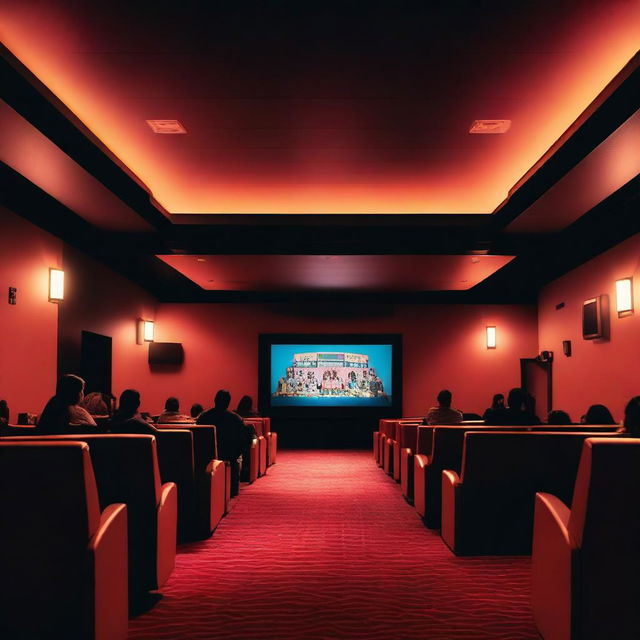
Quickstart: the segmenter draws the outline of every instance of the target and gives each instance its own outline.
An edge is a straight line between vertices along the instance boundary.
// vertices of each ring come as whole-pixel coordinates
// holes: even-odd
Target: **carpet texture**
[[[521,557],[455,558],[437,534],[425,528],[412,508],[403,501],[398,485],[375,466],[370,452],[317,451],[307,452],[282,451],[266,477],[241,489],[240,498],[209,541],[180,546],[174,573],[162,590],[164,597],[153,610],[130,622],[130,640],[193,640],[214,639],[241,640],[314,640],[337,639],[387,640],[515,640],[538,639],[529,605],[530,559]]]

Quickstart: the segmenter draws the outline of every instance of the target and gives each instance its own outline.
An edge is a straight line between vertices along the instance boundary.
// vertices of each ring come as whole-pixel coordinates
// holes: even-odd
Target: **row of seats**
[[[634,492],[640,477],[640,440],[626,438],[616,432],[616,426],[588,426],[484,427],[473,425],[423,427],[410,419],[382,422],[374,438],[374,454],[380,467],[403,483],[403,496],[414,505],[427,526],[441,529],[442,538],[457,555],[506,554],[527,554],[533,552],[533,607],[536,624],[545,640],[593,640],[606,637],[638,638],[640,615],[634,599],[636,578],[640,569],[640,505]],[[394,469],[394,448],[403,446],[399,468]],[[410,457],[414,462],[413,488],[408,481]]]
[[[59,436],[14,435],[29,428],[7,428],[0,440],[0,509],[3,515],[3,543],[0,553],[0,564],[7,588],[3,595],[0,637],[21,638],[51,637],[64,628],[65,638],[125,639],[129,611],[139,598],[162,587],[174,568],[177,541],[208,538],[228,510],[231,496],[229,465],[216,459],[216,433],[214,425],[179,425],[160,425],[157,435],[78,434]],[[268,419],[253,420],[257,434],[250,458],[252,479],[265,474],[269,463],[274,464],[278,437],[270,432]]]

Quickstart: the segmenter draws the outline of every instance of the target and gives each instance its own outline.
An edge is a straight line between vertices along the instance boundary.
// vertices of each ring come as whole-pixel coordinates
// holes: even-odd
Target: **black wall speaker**
[[[572,353],[572,348],[571,341],[569,340],[566,340],[562,341],[563,348],[563,352],[566,357],[571,357]]]
[[[181,343],[172,343],[150,342],[149,347],[148,360],[150,365],[178,365],[183,363],[184,359],[184,351]]]

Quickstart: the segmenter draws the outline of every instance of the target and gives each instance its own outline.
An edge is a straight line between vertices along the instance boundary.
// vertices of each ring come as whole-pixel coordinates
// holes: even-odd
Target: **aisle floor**
[[[525,557],[455,558],[436,533],[425,528],[412,508],[403,501],[399,486],[376,466],[370,452],[346,451],[282,451],[267,476],[242,489],[233,509],[208,541],[180,546],[174,573],[162,590],[164,597],[153,610],[130,622],[130,640],[330,640],[517,640],[538,639],[530,609],[530,559]]]

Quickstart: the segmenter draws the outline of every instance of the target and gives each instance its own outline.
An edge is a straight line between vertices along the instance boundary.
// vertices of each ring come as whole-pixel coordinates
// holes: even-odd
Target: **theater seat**
[[[538,629],[545,640],[630,640],[640,638],[640,609],[638,605],[637,584],[640,573],[640,502],[637,495],[640,482],[640,440],[628,438],[587,438],[584,443],[570,510],[556,495],[541,493],[536,494],[532,570],[533,577],[532,592],[533,612]]]
[[[277,433],[271,431],[271,419],[268,417],[262,417],[263,427],[263,435],[265,438],[267,446],[267,467],[275,464],[277,453]]]
[[[405,446],[400,451],[400,462],[401,470],[400,477],[401,487],[403,495],[408,502],[412,504],[414,497],[414,456],[417,455],[429,456],[431,454],[434,426],[418,426],[417,429],[416,441],[413,447]]]
[[[173,482],[161,483],[157,457],[155,437],[148,435],[114,434],[78,434],[70,436],[43,436],[37,441],[50,442],[62,442],[77,439],[88,444],[96,481],[101,509],[114,502],[126,503],[128,511],[128,550],[130,599],[134,599],[150,591],[158,589],[166,582],[175,565],[177,524],[177,488]],[[10,438],[4,441],[15,441],[18,439]]]
[[[504,431],[466,432],[461,475],[449,469],[442,473],[442,538],[457,555],[511,555],[531,553],[531,547],[535,494],[539,491],[550,491],[564,501],[571,501],[583,443],[589,434],[582,432],[514,432]]]
[[[393,456],[393,477],[396,482],[401,482],[402,475],[403,471],[401,462],[402,450],[408,448],[412,450],[416,450],[417,436],[417,431],[421,422],[407,421],[402,421],[397,423],[396,428],[396,435],[395,440],[392,446]]]
[[[217,457],[216,429],[214,425],[197,425],[157,424],[156,429],[163,430],[185,429],[192,433],[193,441],[193,456],[195,495],[196,505],[195,509],[196,520],[192,535],[194,539],[202,539],[210,536],[228,509],[228,502],[225,498],[226,485],[224,464]]]
[[[278,446],[277,433],[270,431],[268,433],[268,439],[269,443],[268,448],[268,466],[271,466],[276,463],[277,453],[277,444]]]
[[[100,511],[97,490],[87,443],[75,441],[53,442],[3,440],[0,444],[0,511],[2,523],[2,544],[0,548],[0,569],[3,585],[0,601],[0,637],[13,640],[49,638],[63,638],[67,640],[124,640],[127,635],[128,604],[127,599],[127,510],[124,504],[110,504]]]

